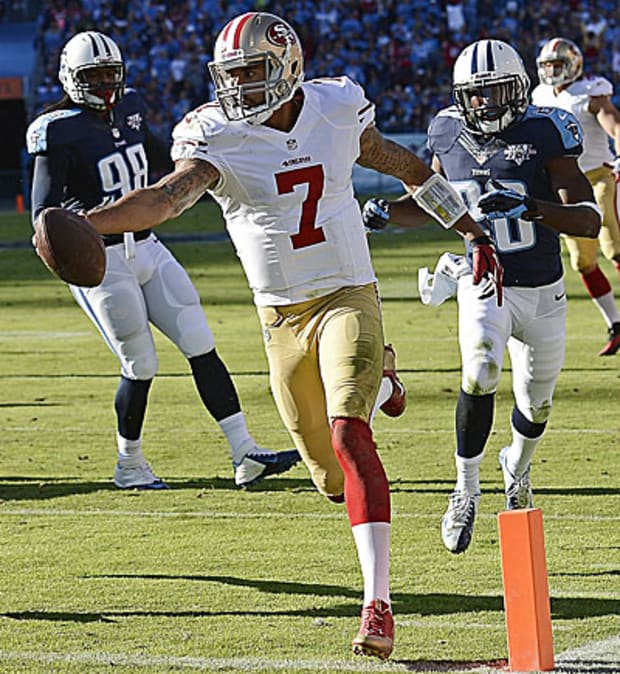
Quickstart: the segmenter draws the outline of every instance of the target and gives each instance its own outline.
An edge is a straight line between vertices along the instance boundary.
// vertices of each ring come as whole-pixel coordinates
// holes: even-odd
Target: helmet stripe
[[[257,15],[255,12],[248,12],[229,22],[225,27],[222,33],[221,39],[224,44],[227,44],[227,50],[234,50],[239,48],[241,33],[243,28],[250,19]],[[227,43],[232,36],[232,46]]]
[[[99,46],[96,39],[95,38],[95,34],[91,32],[87,32],[89,33],[86,33],[91,43],[94,58],[98,58],[100,55],[100,51]]]
[[[478,50],[479,42],[476,42],[474,45],[471,61],[471,73],[472,75],[476,73],[477,71],[477,54]]]
[[[91,42],[93,53],[95,59],[103,55],[107,57],[112,57],[112,50],[108,42],[108,38],[102,34],[91,31],[86,33]]]
[[[488,39],[487,44],[487,51],[486,55],[487,63],[487,71],[491,72],[495,70],[496,66],[495,65],[492,45],[492,41]]]

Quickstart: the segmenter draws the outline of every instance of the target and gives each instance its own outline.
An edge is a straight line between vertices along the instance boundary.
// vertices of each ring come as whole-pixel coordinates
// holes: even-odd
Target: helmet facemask
[[[125,69],[123,63],[109,66],[85,66],[75,70],[71,99],[75,102],[97,110],[111,110],[121,99],[124,91],[125,77]],[[98,78],[91,76],[104,69],[109,73],[108,77]]]
[[[476,83],[471,83],[455,85],[453,91],[455,102],[464,116],[467,124],[471,129],[485,135],[492,135],[502,132],[523,113],[528,104],[528,92],[520,77],[513,75],[509,75],[502,78],[493,77],[486,81],[483,77],[478,79]],[[472,104],[472,99],[476,99],[477,103]]]
[[[224,64],[210,63],[209,69],[215,85],[217,98],[227,118],[231,121],[240,121],[244,120],[254,124],[260,124],[267,120],[275,110],[292,98],[294,91],[287,80],[283,78],[284,64],[274,53],[266,53],[248,58],[231,59]],[[255,67],[264,69],[265,76],[264,80],[240,84],[237,77],[230,73],[233,69]],[[262,94],[262,102],[251,102],[255,94]]]

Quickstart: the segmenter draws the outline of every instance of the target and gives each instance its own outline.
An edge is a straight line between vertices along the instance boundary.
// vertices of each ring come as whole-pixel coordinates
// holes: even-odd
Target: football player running
[[[269,13],[250,12],[232,19],[217,37],[210,69],[218,98],[187,114],[174,130],[173,156],[177,168],[155,185],[127,195],[113,205],[89,214],[100,232],[121,232],[128,222],[137,231],[179,215],[208,191],[221,206],[227,227],[250,284],[264,334],[272,390],[280,414],[304,460],[319,492],[339,503],[344,499],[365,583],[361,626],[353,641],[353,652],[387,658],[393,649],[393,620],[390,607],[389,578],[391,504],[388,481],[368,424],[382,379],[384,345],[380,302],[360,210],[354,195],[351,178],[354,162],[396,176],[417,195],[438,220],[472,240],[485,234],[471,219],[454,189],[408,150],[384,138],[374,126],[374,107],[360,86],[345,77],[305,81],[302,48],[296,33],[283,19]],[[476,280],[492,276],[501,290],[499,269],[489,240],[477,240]]]
[[[620,191],[617,186],[620,179],[620,111],[612,104],[613,85],[602,76],[583,76],[583,56],[576,44],[567,39],[555,37],[543,45],[537,58],[539,83],[532,92],[532,104],[542,107],[557,107],[572,113],[580,122],[583,132],[583,153],[579,159],[579,165],[592,185],[596,200],[602,212],[602,226],[598,239],[567,237],[565,241],[573,269],[578,272],[590,296],[602,314],[609,331],[609,340],[598,355],[609,356],[616,354],[620,348],[620,315],[609,280],[599,266],[597,259],[599,248],[607,259],[612,261],[620,278]],[[610,139],[614,140],[615,159],[610,148]]]
[[[558,232],[594,238],[599,233],[601,218],[591,187],[576,161],[582,150],[581,129],[573,116],[556,109],[539,109],[528,105],[529,80],[518,52],[502,41],[488,38],[467,46],[456,60],[453,73],[454,105],[439,112],[432,120],[427,134],[435,171],[446,176],[463,197],[472,217],[488,228],[504,271],[504,300],[501,307],[472,283],[471,273],[458,273],[459,341],[462,364],[461,387],[456,408],[456,485],[442,521],[442,542],[451,553],[464,553],[470,543],[480,496],[480,465],[493,420],[495,395],[507,346],[511,360],[514,401],[511,418],[512,443],[500,451],[499,459],[505,483],[506,510],[532,507],[533,500],[530,479],[530,461],[545,429],[550,414],[555,383],[564,359],[566,302]],[[410,198],[391,203],[373,199],[364,206],[364,222],[371,228],[383,227],[390,220],[403,225],[422,225],[425,215]]]
[[[121,375],[114,402],[117,419],[117,461],[113,483],[119,488],[162,489],[167,485],[153,473],[143,454],[141,437],[149,390],[159,365],[149,321],[165,334],[188,359],[198,392],[207,410],[216,420],[230,444],[236,485],[245,488],[270,475],[286,471],[301,459],[297,451],[273,452],[258,447],[248,430],[230,374],[217,353],[214,338],[199,302],[199,296],[185,270],[151,231],[125,234],[122,227],[118,234],[103,237],[106,253],[106,274],[101,284],[93,288],[69,286],[75,299],[100,332],[108,346],[120,361]],[[58,206],[81,210],[112,202],[135,187],[146,186],[151,168],[163,172],[173,169],[168,146],[151,132],[147,123],[145,106],[136,92],[125,88],[125,67],[119,48],[111,38],[99,32],[89,31],[77,34],[67,42],[60,55],[59,79],[67,95],[33,121],[27,131],[28,150],[35,157],[32,190],[32,222],[45,207]]]

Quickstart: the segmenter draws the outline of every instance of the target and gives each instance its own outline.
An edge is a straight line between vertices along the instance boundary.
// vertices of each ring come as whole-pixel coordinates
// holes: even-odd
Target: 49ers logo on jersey
[[[273,22],[266,31],[266,38],[270,43],[280,47],[285,47],[293,42],[293,38],[291,30],[286,24],[279,22]]]

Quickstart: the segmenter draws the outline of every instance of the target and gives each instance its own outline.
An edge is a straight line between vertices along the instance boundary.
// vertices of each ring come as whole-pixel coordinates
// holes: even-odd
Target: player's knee
[[[344,474],[339,465],[336,464],[329,467],[317,466],[310,469],[311,478],[318,491],[323,495],[329,497],[338,497],[344,493]]]
[[[552,404],[550,400],[545,400],[543,401],[530,401],[528,405],[519,404],[519,409],[524,417],[530,422],[534,424],[543,424],[547,422],[551,414]]]
[[[134,358],[123,363],[123,374],[130,379],[149,380],[153,378],[157,372],[158,368],[158,359],[155,352],[141,354],[138,358]]]
[[[206,331],[202,330],[192,330],[180,336],[178,347],[181,351],[188,359],[211,352],[215,347],[215,341],[210,331]]]
[[[180,313],[177,321],[178,331],[177,335],[172,335],[172,339],[181,351],[188,359],[205,354],[211,351],[215,348],[215,340],[212,332],[205,318],[201,308],[199,307],[189,307]]]
[[[495,392],[499,383],[499,379],[501,374],[501,370],[498,364],[494,359],[484,358],[476,358],[463,368],[462,384],[462,388],[465,393],[475,396],[481,396],[490,394]]]
[[[586,276],[596,269],[597,265],[596,257],[586,256],[582,254],[578,254],[570,257],[570,264],[573,271]]]

